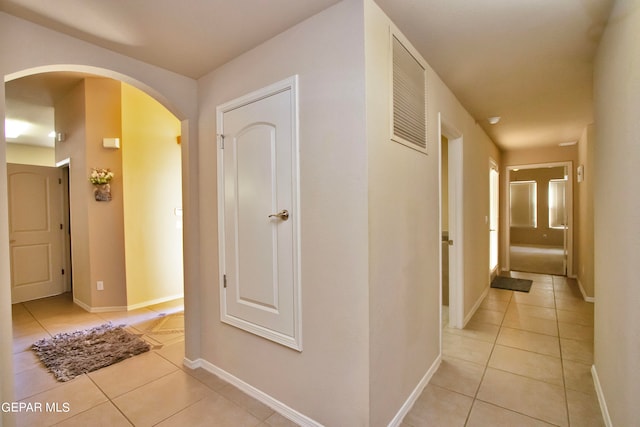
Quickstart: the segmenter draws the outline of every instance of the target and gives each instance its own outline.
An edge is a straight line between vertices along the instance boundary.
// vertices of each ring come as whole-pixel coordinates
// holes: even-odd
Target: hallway
[[[584,302],[575,281],[564,277],[524,273],[513,273],[513,277],[528,278],[534,281],[529,294],[492,288],[465,330],[449,328],[446,310],[443,315],[443,357],[441,366],[404,420],[402,427],[441,426],[492,426],[604,426],[590,371],[593,360],[593,304]]]

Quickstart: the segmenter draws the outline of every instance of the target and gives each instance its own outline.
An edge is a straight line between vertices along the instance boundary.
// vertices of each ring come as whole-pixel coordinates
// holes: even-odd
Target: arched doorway
[[[189,156],[190,136],[195,136],[195,113],[196,109],[195,100],[195,91],[191,91],[176,104],[188,104],[192,105],[186,113],[175,107],[176,102],[170,102],[168,97],[160,95],[159,91],[147,84],[118,72],[89,66],[39,66],[15,73],[5,75],[5,82],[14,80],[19,78],[44,72],[52,72],[67,71],[88,73],[103,78],[116,78],[142,90],[162,104],[180,120],[181,137],[179,149],[181,153],[182,178],[178,184],[182,189],[182,199],[187,202],[181,204],[188,225],[183,229],[185,246],[189,246],[190,236],[197,234],[192,231],[197,225],[197,209],[194,209],[194,197],[190,197],[197,174],[197,162],[193,156]],[[3,318],[1,334],[3,351],[0,357],[3,375],[1,396],[3,401],[12,401],[13,382],[11,376],[11,342],[11,316],[9,288],[5,287],[2,292],[2,304],[0,308]],[[0,157],[1,161],[0,194],[0,207],[3,212],[0,216],[0,223],[4,224],[6,230],[7,212],[7,205],[3,202],[7,199],[6,188],[6,169],[2,169],[6,166],[4,149]],[[0,259],[3,264],[3,283],[9,283],[8,276],[9,264],[8,237],[0,232]],[[184,256],[186,268],[183,277],[192,277],[196,276],[197,263],[193,255],[190,257]],[[4,124],[5,111],[2,105],[0,109]],[[184,289],[189,286],[185,278]],[[1,94],[4,99],[4,85]],[[166,90],[171,93],[174,87]],[[190,250],[190,254],[194,254],[195,250]],[[174,99],[177,94],[172,93]]]

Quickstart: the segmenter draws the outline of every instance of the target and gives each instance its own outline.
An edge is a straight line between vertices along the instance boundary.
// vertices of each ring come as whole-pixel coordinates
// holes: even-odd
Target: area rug
[[[496,276],[491,283],[491,288],[496,288],[516,291],[525,292],[529,292],[532,285],[532,280],[526,279],[521,279],[502,276]]]
[[[150,345],[137,336],[126,331],[123,325],[114,326],[110,322],[90,329],[68,333],[61,333],[49,338],[42,339],[36,342],[32,346],[33,351],[37,354],[44,364],[54,375],[58,381],[68,381],[82,374],[94,371],[121,361],[141,353],[149,351]]]

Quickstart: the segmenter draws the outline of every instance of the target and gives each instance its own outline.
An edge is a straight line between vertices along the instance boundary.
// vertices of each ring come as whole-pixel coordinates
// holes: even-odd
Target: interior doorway
[[[573,197],[572,166],[571,162],[554,163],[516,166],[510,166],[507,170],[507,205],[509,214],[507,232],[508,252],[507,250],[508,270],[564,276],[572,276],[573,248],[572,242],[573,230]]]
[[[133,309],[183,297],[182,199],[181,123],[167,108],[141,90],[117,80],[85,72],[55,71],[34,74],[7,81],[5,85],[6,118],[24,124],[23,133],[7,139],[6,152],[7,163],[34,165],[55,171],[57,176],[37,188],[57,189],[55,195],[39,205],[48,206],[55,200],[55,220],[48,221],[47,227],[55,227],[57,247],[49,246],[52,263],[39,269],[21,269],[27,285],[46,276],[57,275],[61,285],[54,290],[21,296],[12,302],[25,301],[71,291],[74,302],[89,311],[108,311]],[[99,202],[94,196],[94,189],[88,180],[90,170],[96,167],[110,168],[116,174],[111,184],[113,200]],[[104,145],[104,135],[119,136],[123,144],[114,148]],[[22,191],[24,200],[33,205],[35,191]],[[12,260],[13,270],[22,264]],[[11,254],[20,252],[12,247]]]
[[[462,162],[463,136],[458,130],[439,117],[441,146],[440,155],[440,173],[441,186],[440,209],[442,242],[441,247],[441,295],[442,309],[445,314],[444,318],[451,328],[464,328],[464,286],[463,263],[463,231],[462,202]]]

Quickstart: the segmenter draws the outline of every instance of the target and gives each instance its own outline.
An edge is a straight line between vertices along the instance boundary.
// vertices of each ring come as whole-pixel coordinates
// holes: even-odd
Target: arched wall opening
[[[198,223],[197,184],[197,157],[195,152],[197,144],[197,109],[196,82],[181,76],[164,76],[152,75],[148,80],[157,83],[161,80],[164,84],[154,85],[147,83],[144,77],[147,65],[143,64],[135,74],[141,75],[141,79],[137,79],[121,72],[106,68],[84,65],[53,64],[55,65],[40,65],[9,73],[4,72],[4,83],[23,77],[47,72],[68,71],[86,73],[120,81],[140,90],[154,99],[175,116],[180,122],[180,149],[182,199],[181,212],[184,225],[182,229],[184,251],[182,255],[184,266],[183,281],[185,294],[190,301],[184,304],[190,308],[186,311],[185,331],[189,331],[189,324],[194,325],[193,329],[197,328],[195,321],[189,322],[189,310],[193,310],[194,319],[197,319],[197,289],[195,279],[198,275],[197,245]],[[0,370],[3,374],[0,379],[0,397],[4,402],[13,400],[13,373],[11,349],[12,334],[9,250],[8,226],[6,153],[3,148],[0,155],[0,230],[0,277],[0,297],[0,315],[1,319],[0,334]],[[0,129],[4,132],[5,114],[5,88],[3,83],[0,88]],[[194,338],[191,342],[191,350],[186,350],[187,354],[197,349],[196,333],[195,329],[191,334]],[[188,349],[190,339],[185,337]],[[159,72],[164,75],[164,69]]]

